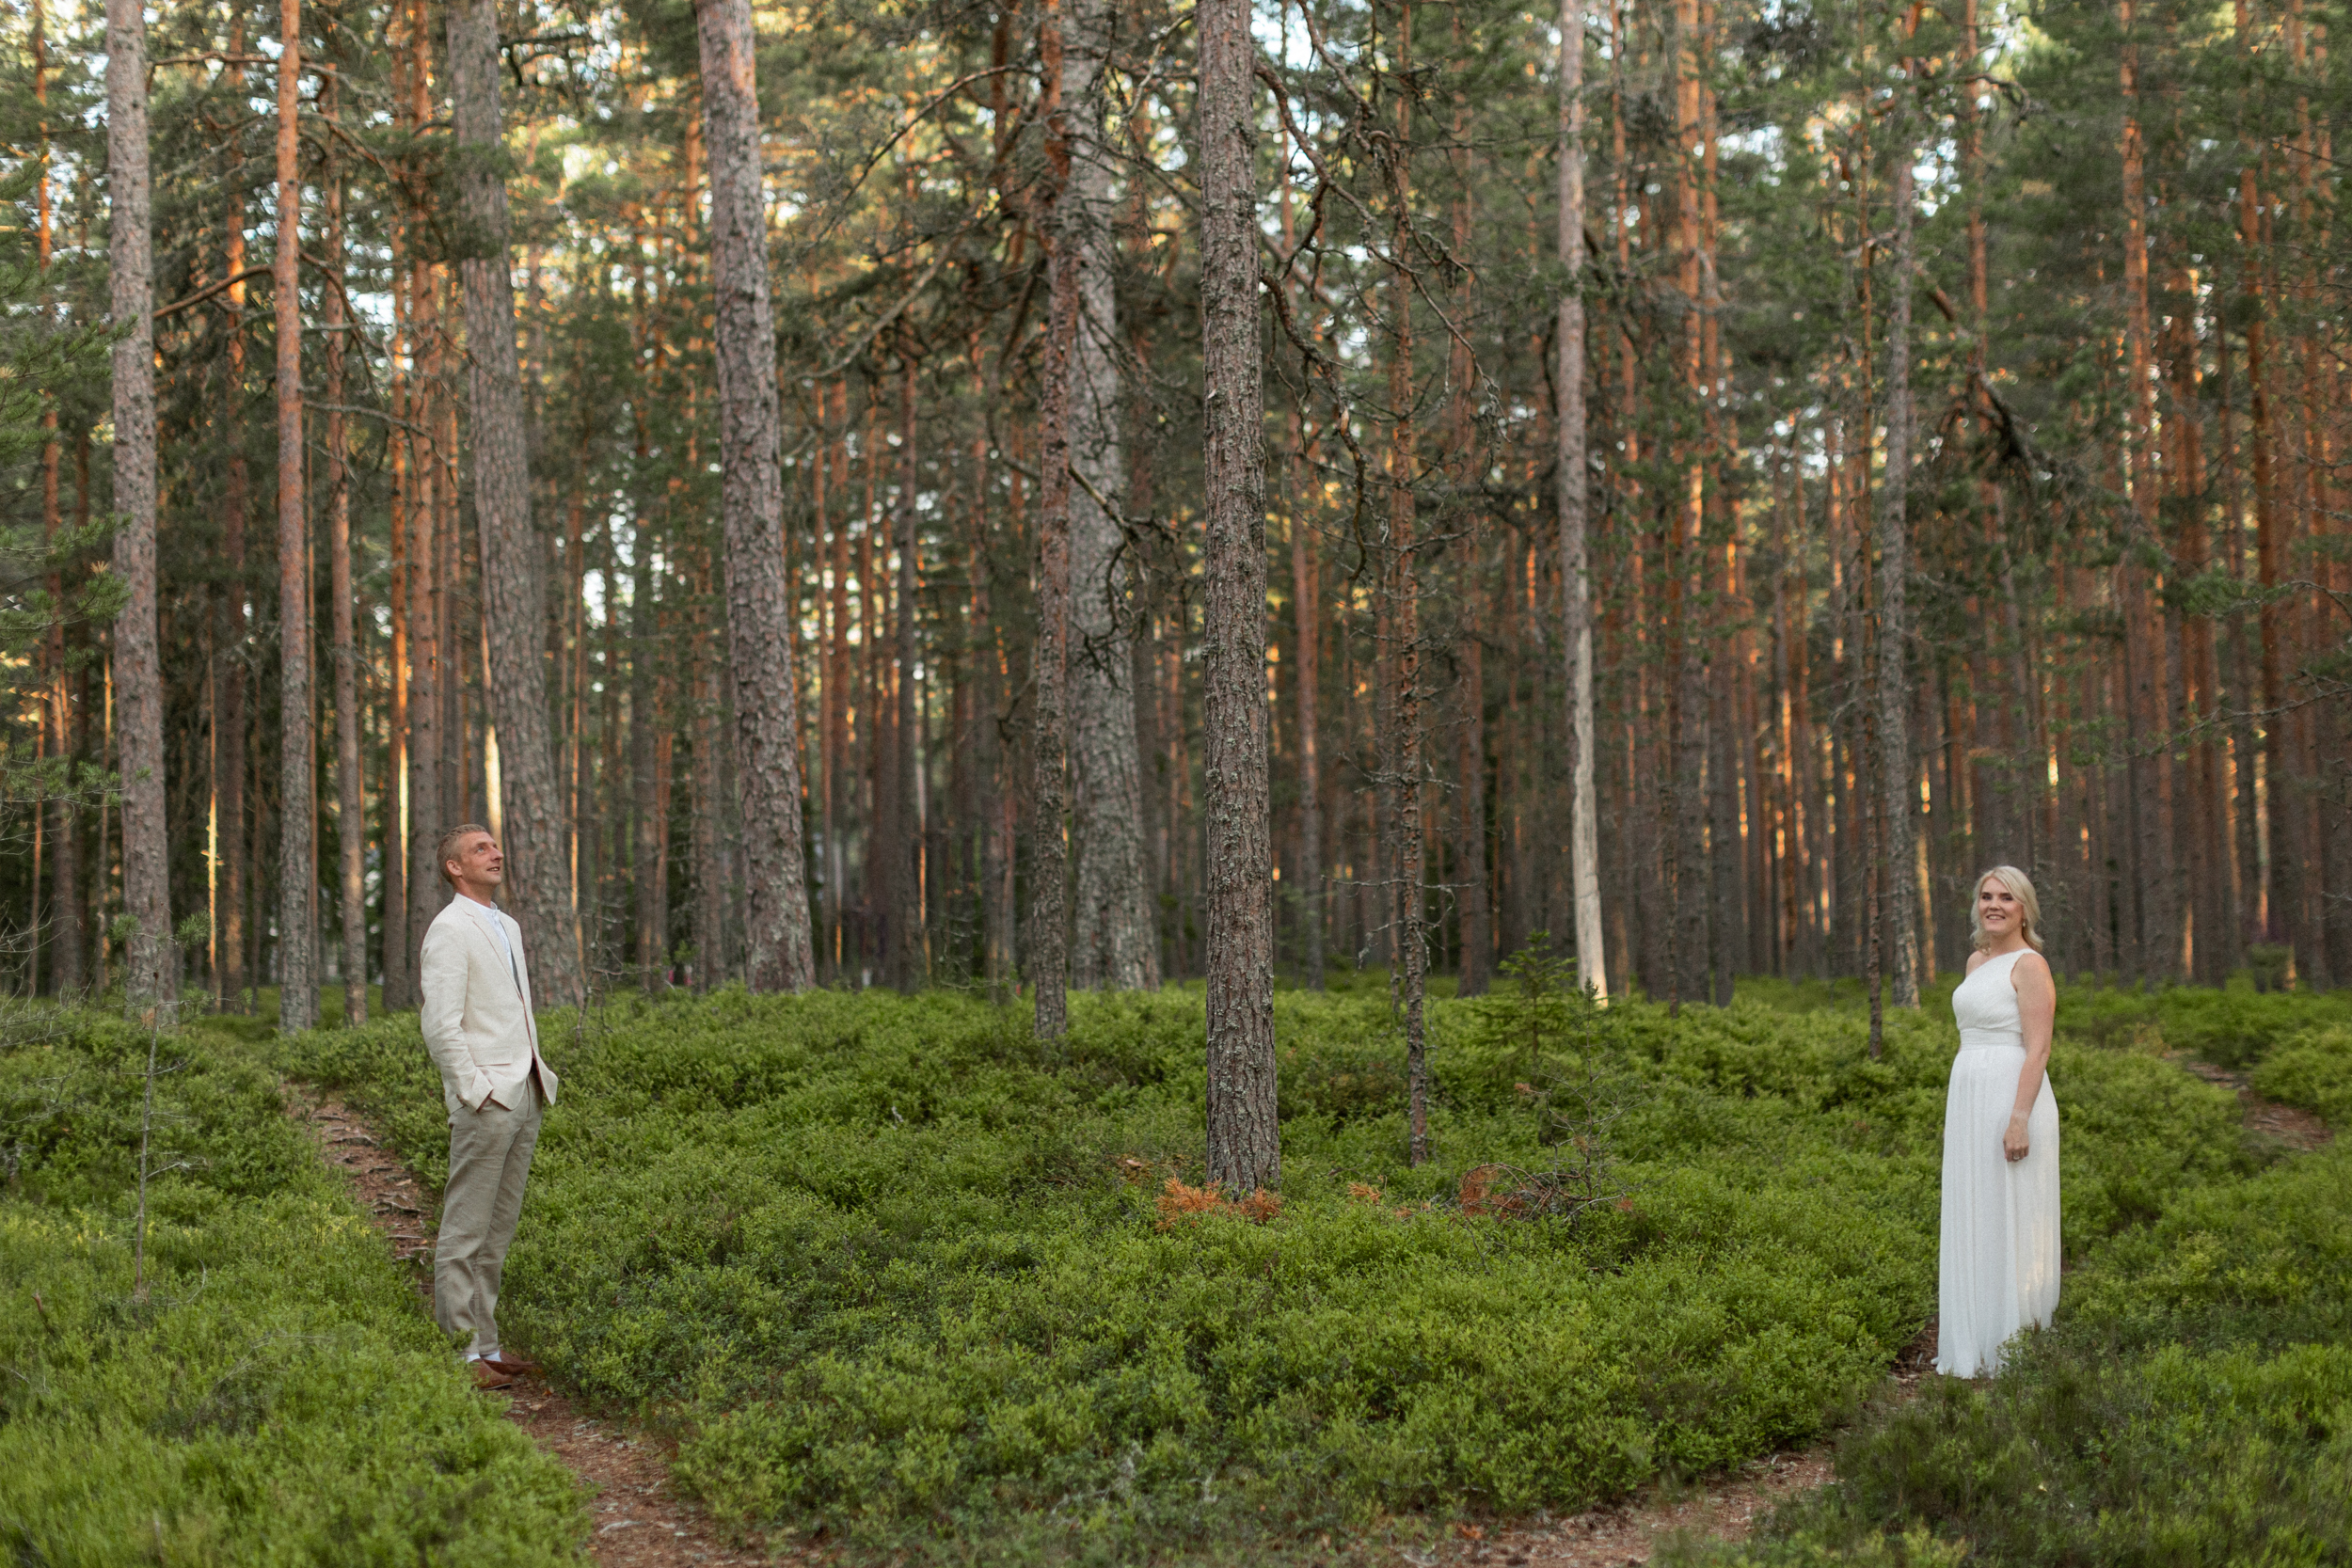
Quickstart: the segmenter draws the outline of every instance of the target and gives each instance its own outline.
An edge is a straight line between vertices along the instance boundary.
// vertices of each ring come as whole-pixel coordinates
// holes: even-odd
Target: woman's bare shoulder
[[[2021,975],[2041,985],[2055,988],[2054,974],[2044,956],[2039,951],[2029,947],[2018,956],[2010,971],[2012,986],[2018,985]]]
[[[1964,974],[1972,974],[1987,960],[1987,955],[1979,949],[1970,951],[1964,965]]]

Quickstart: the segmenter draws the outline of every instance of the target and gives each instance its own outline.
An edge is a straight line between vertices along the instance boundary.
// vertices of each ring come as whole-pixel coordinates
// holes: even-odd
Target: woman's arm
[[[2038,953],[2027,952],[2011,968],[2011,980],[2018,996],[2022,1034],[2026,1055],[2020,1076],[2015,1103],[2003,1141],[2006,1157],[2012,1162],[2024,1159],[2031,1151],[2027,1132],[2029,1117],[2042,1085],[2052,1046],[2056,1003],[2055,983],[2046,960]]]

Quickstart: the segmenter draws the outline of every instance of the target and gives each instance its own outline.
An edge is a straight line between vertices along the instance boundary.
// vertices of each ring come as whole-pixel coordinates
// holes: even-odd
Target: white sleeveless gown
[[[2024,950],[1985,960],[1953,993],[1953,1006],[1962,1042],[1949,1079],[1942,1182],[1937,1371],[1949,1376],[1975,1377],[1997,1371],[2007,1343],[2026,1326],[2047,1326],[2058,1299],[2060,1272],[2058,1117],[2046,1072],[2028,1118],[2029,1154],[2012,1164],[2002,1148],[2026,1057],[2019,1004],[2010,974]]]

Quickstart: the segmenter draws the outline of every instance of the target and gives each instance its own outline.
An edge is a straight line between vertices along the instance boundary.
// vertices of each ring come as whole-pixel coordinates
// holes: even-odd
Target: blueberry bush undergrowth
[[[1781,1508],[1756,1541],[1737,1547],[1689,1543],[1669,1558],[1694,1566],[1932,1563],[2114,1565],[2352,1562],[2352,1138],[2308,1153],[2268,1156],[2238,1180],[2193,1182],[2163,1195],[2155,1215],[2077,1248],[2055,1328],[2031,1338],[1997,1378],[1975,1384],[1931,1378],[1911,1403],[1881,1402],[1838,1436],[1836,1484]],[[2257,1091],[2318,1114],[2341,1132],[2352,1119],[2352,1036],[2343,997],[2262,996],[2234,991],[2086,997],[2073,1012],[2095,1036],[2195,1041],[2201,1054],[2249,1069]]]
[[[501,1324],[574,1393],[671,1427],[679,1481],[722,1518],[753,1532],[811,1532],[941,1560],[1120,1560],[1352,1529],[1404,1513],[1508,1514],[1586,1506],[1654,1477],[1694,1474],[1819,1433],[1854,1411],[1931,1312],[1948,1009],[1896,1017],[1874,1061],[1860,1008],[1818,989],[1758,985],[1727,1010],[1619,1005],[1600,1028],[1546,1027],[1513,992],[1432,1007],[1435,1161],[1406,1167],[1400,1042],[1379,994],[1279,995],[1284,1177],[1279,1210],[1172,1212],[1166,1183],[1202,1180],[1200,992],[1075,998],[1069,1039],[1041,1050],[1020,1012],[955,993],[630,999],[543,1022],[564,1098],[548,1118],[522,1233],[508,1262]],[[2172,1027],[2232,1042],[2325,1023],[2301,999],[2227,993],[2202,1006],[2068,994],[2058,1050],[2069,1257],[2102,1255],[2170,1220],[2184,1202],[2264,1180],[2230,1097],[2161,1058]],[[279,1042],[281,1067],[345,1092],[431,1180],[442,1175],[445,1113],[411,1016]],[[1596,1121],[1617,1200],[1515,1219],[1461,1200],[1476,1170],[1558,1171],[1589,1154],[1553,1088],[1571,1081],[1608,1104]]]
[[[529,1565],[576,1561],[584,1520],[571,1479],[477,1395],[379,1237],[284,1112],[277,1078],[231,1037],[199,1028],[158,1038],[142,1291],[133,1282],[138,1159],[150,1034],[101,1012],[13,1006],[0,1022],[0,1562],[103,1568],[118,1564]]]

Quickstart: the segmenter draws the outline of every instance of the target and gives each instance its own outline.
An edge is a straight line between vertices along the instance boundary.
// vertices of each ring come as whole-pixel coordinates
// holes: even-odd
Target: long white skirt
[[[1964,1046],[1954,1061],[1948,1089],[1942,1189],[1937,1370],[1948,1376],[1975,1377],[1997,1371],[2006,1344],[2026,1327],[2048,1325],[2058,1299],[2060,1275],[2058,1110],[2045,1074],[2028,1120],[2029,1155],[2012,1164],[2002,1148],[2026,1054],[2021,1043]]]

